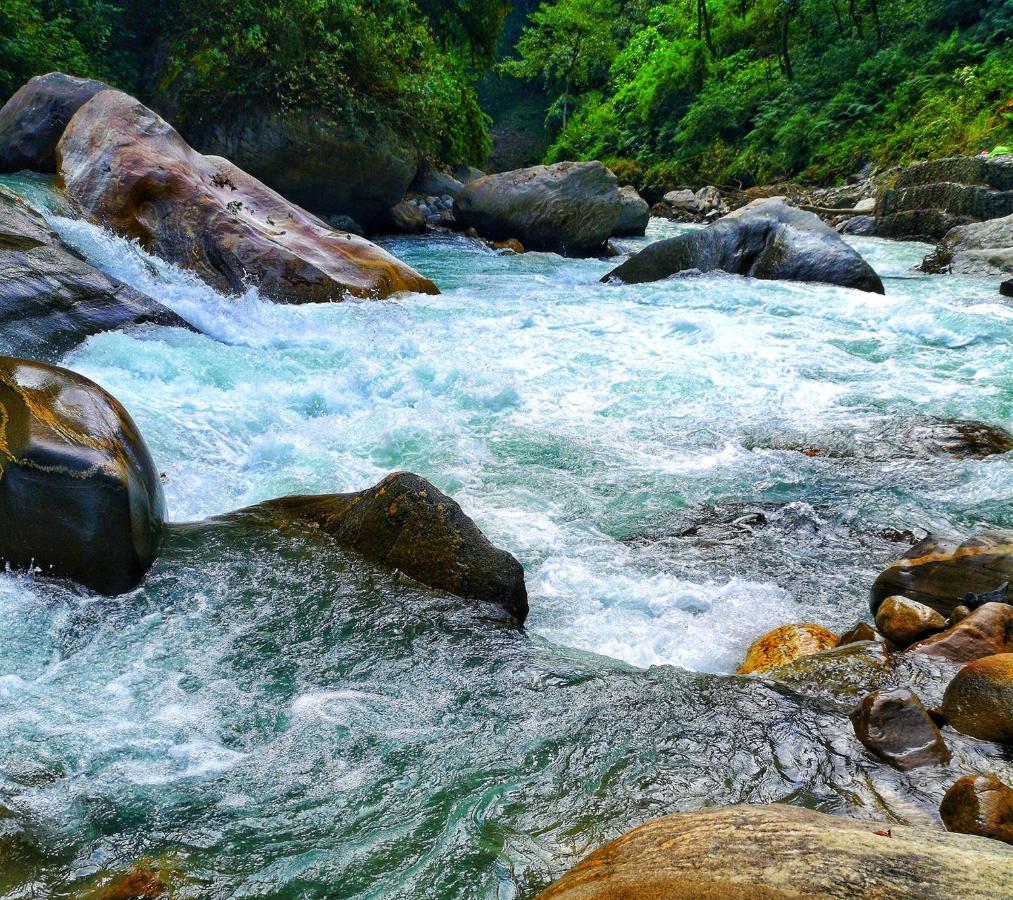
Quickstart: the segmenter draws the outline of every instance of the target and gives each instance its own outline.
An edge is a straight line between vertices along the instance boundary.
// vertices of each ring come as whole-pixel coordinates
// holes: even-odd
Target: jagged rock
[[[138,584],[157,556],[163,528],[164,504],[160,478],[137,428],[124,408],[98,385],[68,370],[28,360],[0,356],[0,561],[19,568],[34,566],[45,575],[66,576],[101,593],[114,594],[130,590]]]
[[[157,255],[191,269],[219,290],[242,292],[253,282],[266,297],[282,302],[327,302],[351,297],[382,298],[401,291],[438,292],[434,284],[371,242],[353,235],[337,233],[319,219],[291,203],[225,159],[202,156],[187,145],[171,126],[136,100],[118,91],[108,90],[95,95],[74,115],[57,147],[60,182],[92,220],[138,240]]]
[[[491,240],[520,239],[527,249],[560,253],[565,256],[588,256],[602,253],[619,215],[622,203],[615,176],[598,161],[578,163],[564,162],[548,166],[537,166],[483,177],[467,184],[455,200],[454,214],[463,227],[474,227],[484,237]]]
[[[935,273],[947,273],[988,277],[1002,276],[1013,272],[1013,214],[1006,217],[959,226],[948,231],[933,253],[924,259],[921,267],[923,271]]]
[[[821,626],[810,623],[785,625],[775,629],[762,636],[753,643],[749,650],[745,662],[737,669],[737,674],[747,674],[762,673],[791,662],[801,657],[812,655],[837,646],[838,642],[836,635]]]
[[[649,205],[639,194],[634,187],[628,185],[620,188],[621,204],[619,216],[612,230],[612,236],[618,237],[644,235],[649,222],[651,213]]]
[[[54,360],[90,335],[104,331],[146,324],[154,324],[189,328],[188,324],[169,309],[87,264],[59,239],[43,216],[6,188],[0,187],[0,326],[0,352]]]
[[[958,619],[945,631],[920,641],[908,649],[913,652],[945,659],[958,663],[965,663],[990,655],[1013,652],[1013,605],[1005,603],[987,603],[977,609]]]
[[[538,896],[538,900],[764,900],[779,898],[961,898],[965,900],[989,900],[1006,895],[1013,880],[1013,850],[999,842],[932,829],[848,819],[794,806],[775,804],[764,806],[735,806],[671,815],[648,822],[595,851]]]
[[[937,726],[932,720],[920,699],[910,690],[903,688],[887,691],[876,691],[866,696],[851,717],[856,736],[872,753],[901,770],[907,770],[929,765],[944,765],[950,760],[950,753]]]
[[[940,816],[948,831],[981,836],[1013,845],[1013,790],[993,774],[961,777],[947,792],[940,805]]]
[[[25,169],[43,173],[54,173],[56,169],[56,146],[68,122],[78,109],[98,92],[108,89],[108,85],[94,80],[77,78],[58,72],[53,72],[32,79],[19,89],[0,110],[0,173],[16,172]]]
[[[634,283],[656,281],[686,270],[705,272],[717,270],[763,279],[829,283],[884,294],[882,282],[870,266],[828,226],[811,213],[792,208],[777,200],[766,200],[742,208],[704,229],[688,232],[650,245],[609,273],[601,280]]]
[[[945,691],[941,712],[949,725],[960,732],[982,740],[1013,744],[1013,652],[984,657],[969,663],[958,672]]]
[[[946,626],[946,620],[940,613],[928,606],[900,595],[895,595],[884,599],[876,614],[876,622],[877,630],[898,647],[904,648],[929,635],[943,630]]]
[[[424,585],[463,597],[501,606],[521,625],[529,610],[522,566],[510,553],[493,546],[457,503],[420,477],[409,473],[394,473],[372,488],[352,494],[289,497],[270,501],[233,513],[232,517],[278,525],[301,523],[317,528],[341,545],[375,562],[395,567]]]

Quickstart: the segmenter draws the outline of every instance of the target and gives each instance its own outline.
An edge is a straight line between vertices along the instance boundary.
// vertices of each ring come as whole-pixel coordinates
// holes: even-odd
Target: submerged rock
[[[839,640],[832,632],[816,624],[806,623],[782,626],[762,636],[753,643],[749,650],[745,662],[737,669],[737,674],[749,674],[766,672],[802,657],[819,653],[837,646]]]
[[[634,187],[628,185],[620,188],[621,205],[618,217],[612,231],[612,236],[616,237],[644,235],[650,220],[651,211],[649,205],[639,194]]]
[[[981,658],[969,663],[958,672],[945,691],[942,708],[947,724],[964,734],[983,740],[1013,744],[1013,653],[1004,653]]]
[[[194,271],[219,290],[242,292],[253,282],[267,297],[282,302],[323,302],[355,297],[380,298],[402,291],[437,292],[434,284],[371,242],[353,235],[339,233],[223,158],[202,156],[187,145],[175,130],[152,111],[122,92],[110,90],[97,94],[75,114],[58,145],[59,180],[91,219],[139,240],[143,246],[162,257]]]
[[[881,294],[885,291],[879,277],[862,257],[814,214],[793,208],[777,200],[766,200],[740,209],[703,229],[687,232],[649,246],[606,275],[603,279],[633,284],[661,280],[679,272],[693,270],[704,272],[718,270],[762,279],[828,283]]]
[[[903,648],[929,635],[943,630],[946,626],[946,620],[942,615],[932,608],[903,596],[895,595],[885,599],[876,614],[877,630],[897,646]]]
[[[912,652],[945,659],[957,663],[965,663],[990,655],[1013,652],[1013,604],[992,602],[985,604],[964,616],[958,617],[959,606],[955,611],[949,629],[920,641],[908,649]]]
[[[946,764],[950,758],[950,753],[937,726],[932,720],[918,696],[907,688],[885,691],[876,691],[866,696],[851,717],[856,735],[865,747],[877,756],[901,770],[908,770],[924,766]]]
[[[528,614],[528,605],[523,568],[511,554],[494,546],[455,501],[421,477],[408,473],[394,473],[372,488],[351,494],[288,497],[269,501],[233,514],[241,518],[263,520],[271,524],[303,523],[319,529],[342,546],[357,552],[367,559],[396,568],[425,585],[462,597],[500,605],[521,625]]]
[[[984,531],[959,545],[930,535],[912,547],[905,557],[891,564],[877,577],[871,592],[870,603],[874,616],[886,597],[900,594],[924,604],[947,616],[959,605],[975,608],[988,602],[1005,601],[1008,596],[1008,586],[1013,577],[1013,533],[996,529]]]
[[[1013,850],[998,842],[936,830],[849,819],[797,807],[776,804],[767,806],[735,806],[671,815],[648,822],[595,851],[538,896],[540,900],[633,900],[637,898],[755,900],[796,897],[876,898],[929,897],[986,900],[1005,895],[1013,878]]]
[[[933,253],[925,258],[921,267],[924,272],[945,273],[991,277],[1006,275],[1013,272],[1013,214],[1004,217],[960,226],[948,231]]]
[[[57,169],[55,150],[67,124],[80,107],[100,91],[107,90],[109,86],[99,81],[72,77],[59,72],[53,72],[32,79],[19,89],[0,110],[0,173],[10,173],[25,169],[43,173],[55,173]]]
[[[483,177],[467,184],[455,199],[454,214],[463,227],[474,227],[483,237],[497,241],[517,238],[530,250],[548,251],[575,257],[602,254],[619,216],[622,203],[615,176],[598,161],[581,163],[563,162],[548,166],[537,166]]]
[[[141,324],[154,324],[190,328],[186,322],[166,307],[89,265],[64,244],[40,214],[7,189],[0,187],[0,346],[3,352],[30,355],[36,358],[55,359],[92,334]]]
[[[130,590],[140,582],[157,555],[162,534],[164,505],[161,482],[145,444],[126,410],[98,385],[66,369],[11,357],[0,357],[0,560],[15,567],[36,567],[45,575],[66,576],[101,593],[114,594]]]
[[[981,836],[1013,845],[1013,790],[994,775],[963,776],[947,791],[940,806],[940,816],[948,831]]]

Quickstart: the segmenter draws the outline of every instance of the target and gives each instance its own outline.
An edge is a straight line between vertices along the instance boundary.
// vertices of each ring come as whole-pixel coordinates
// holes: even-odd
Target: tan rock
[[[903,596],[895,595],[884,600],[876,615],[877,630],[899,647],[903,648],[926,636],[943,630],[946,626],[946,619],[932,608]]]
[[[737,674],[748,674],[765,672],[804,656],[812,655],[837,646],[838,638],[826,628],[812,623],[784,625],[762,636],[750,647],[745,662],[737,669]]]
[[[1013,744],[1013,653],[1005,653],[981,658],[969,663],[960,670],[945,691],[942,707],[942,711],[949,725],[962,733],[984,740]]]
[[[864,622],[859,622],[850,629],[840,635],[838,645],[841,646],[861,642],[882,640],[882,636],[871,626]]]
[[[940,807],[940,816],[949,831],[982,836],[1013,844],[1013,790],[994,775],[963,776],[946,792]]]

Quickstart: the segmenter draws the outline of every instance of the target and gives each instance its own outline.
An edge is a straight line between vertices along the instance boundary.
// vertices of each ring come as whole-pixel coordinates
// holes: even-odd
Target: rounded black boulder
[[[157,556],[163,528],[164,502],[159,475],[135,424],[120,403],[96,384],[66,369],[12,357],[0,357],[0,561],[16,568],[35,566],[44,574],[68,577],[103,594],[117,594],[131,589],[139,583]]]

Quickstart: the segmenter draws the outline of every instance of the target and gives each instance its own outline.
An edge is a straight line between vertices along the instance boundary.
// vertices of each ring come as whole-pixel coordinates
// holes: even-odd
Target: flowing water
[[[455,599],[422,590],[310,536],[270,535],[214,523],[175,529],[148,579],[134,593],[108,600],[21,573],[0,577],[0,800],[28,826],[37,855],[9,896],[70,896],[92,873],[153,856],[184,873],[192,896],[528,898],[594,846],[658,814],[716,804],[783,800],[859,817],[927,824],[956,775],[984,768],[1011,775],[1013,762],[994,746],[948,734],[955,759],[948,768],[899,773],[871,760],[855,739],[839,693],[732,676],[753,638],[783,622],[816,621],[838,631],[868,616],[867,592],[877,572],[926,530],[963,536],[981,524],[1012,526],[1013,457],[962,460],[925,449],[924,428],[954,418],[1013,426],[1012,308],[1000,302],[994,281],[914,275],[925,245],[854,239],[886,283],[886,297],[842,289],[710,275],[628,287],[599,284],[611,263],[534,253],[503,258],[457,236],[391,240],[387,246],[442,286],[442,296],[297,307],[223,296],[120,239],[66,215],[42,181],[6,179],[31,201],[48,207],[54,228],[94,264],[159,299],[207,333],[162,329],[94,336],[62,361],[119,397],[138,424],[162,473],[172,522],[193,522],[277,495],[363,489],[394,469],[418,472],[455,497],[495,542],[524,564],[532,611],[524,632],[505,627]],[[927,703],[935,701],[947,673],[913,666],[888,677],[918,684]],[[683,227],[655,220],[642,244]]]

